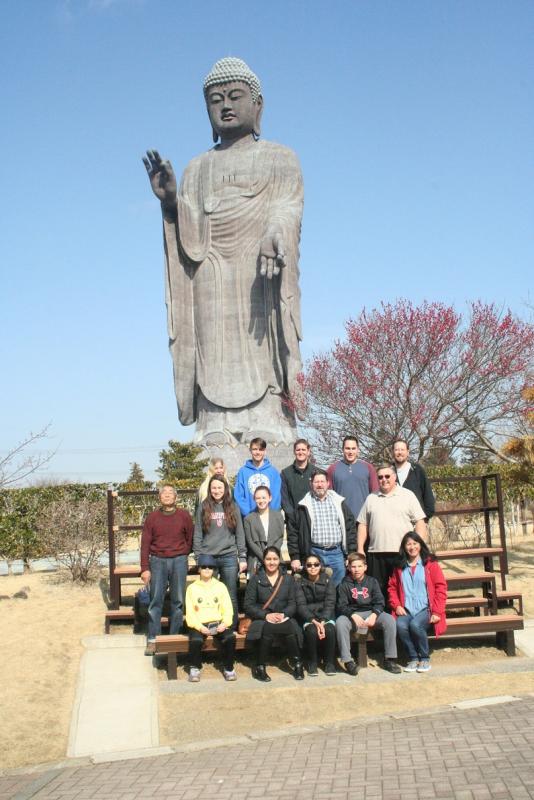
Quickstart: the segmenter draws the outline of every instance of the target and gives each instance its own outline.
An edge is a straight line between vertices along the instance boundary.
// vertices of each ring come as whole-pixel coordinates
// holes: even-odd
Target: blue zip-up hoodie
[[[256,467],[251,459],[247,460],[244,466],[238,471],[234,491],[234,499],[244,517],[257,508],[253,496],[257,486],[266,486],[270,489],[272,496],[270,508],[278,511],[281,507],[281,475],[266,457],[261,467]]]

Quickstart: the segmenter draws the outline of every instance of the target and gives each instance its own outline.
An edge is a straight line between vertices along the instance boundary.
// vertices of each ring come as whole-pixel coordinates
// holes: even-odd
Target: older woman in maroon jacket
[[[427,630],[433,624],[436,637],[445,632],[446,626],[445,606],[447,595],[447,584],[441,568],[423,540],[416,532],[408,532],[402,539],[399,552],[399,562],[388,582],[388,600],[391,611],[397,622],[397,633],[404,646],[408,656],[408,663],[403,669],[408,672],[426,672],[430,670],[430,657]]]

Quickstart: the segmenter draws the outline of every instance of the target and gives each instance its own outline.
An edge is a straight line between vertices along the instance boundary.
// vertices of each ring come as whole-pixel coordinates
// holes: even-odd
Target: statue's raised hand
[[[147,150],[146,156],[143,157],[143,162],[147,171],[153,192],[165,208],[171,209],[176,207],[177,183],[175,173],[169,160],[163,160],[157,150]]]
[[[272,234],[267,234],[263,239],[260,246],[260,275],[270,279],[279,274],[280,269],[284,267],[286,263],[284,246],[282,236],[279,232]]]

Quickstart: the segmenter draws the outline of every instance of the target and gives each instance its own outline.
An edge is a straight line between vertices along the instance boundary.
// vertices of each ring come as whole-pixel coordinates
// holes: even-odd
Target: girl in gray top
[[[207,498],[197,508],[193,541],[193,548],[196,560],[201,555],[212,555],[216,562],[218,577],[227,586],[234,608],[234,629],[237,624],[238,603],[237,598],[237,582],[239,572],[245,572],[247,567],[245,538],[240,512],[232,497],[229,485],[223,478],[215,475],[209,481]]]

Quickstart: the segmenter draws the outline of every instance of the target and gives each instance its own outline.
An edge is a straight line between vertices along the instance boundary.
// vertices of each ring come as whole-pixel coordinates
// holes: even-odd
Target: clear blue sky
[[[178,424],[167,344],[160,214],[140,158],[147,147],[155,147],[172,160],[178,174],[193,156],[212,146],[201,88],[203,78],[216,59],[230,54],[244,58],[261,79],[265,101],[262,136],[291,146],[300,156],[306,185],[301,257],[304,358],[331,345],[349,316],[398,297],[450,301],[463,310],[468,299],[496,301],[527,317],[534,248],[534,2],[530,0],[382,0],[230,2],[171,0],[4,0],[0,12],[2,189],[0,203],[2,389],[0,423],[0,449],[4,452],[31,431],[52,422],[48,446],[60,448],[44,475],[91,481],[123,480],[135,459],[152,478],[158,452],[171,437],[189,441],[194,431]]]

